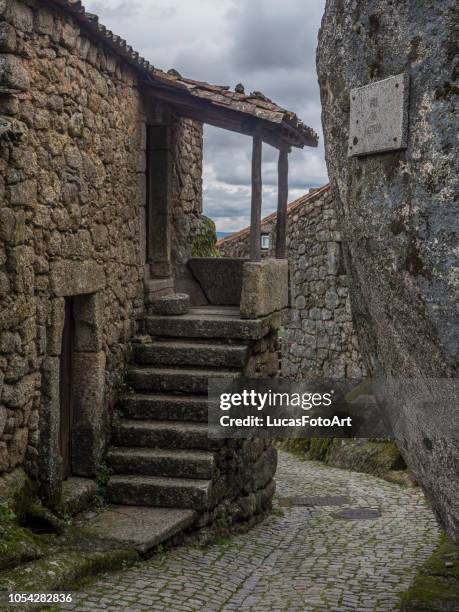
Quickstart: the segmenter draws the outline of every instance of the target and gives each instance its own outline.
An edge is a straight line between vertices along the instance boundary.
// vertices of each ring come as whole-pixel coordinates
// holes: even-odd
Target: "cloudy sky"
[[[315,52],[318,29],[326,0],[87,0],[84,3],[88,11],[98,14],[102,23],[121,36],[154,65],[166,70],[173,67],[185,76],[232,87],[241,81],[248,92],[259,90],[282,106],[294,111],[321,136],[319,149],[294,149],[290,156],[290,201],[311,188],[327,183],[320,118],[320,103],[315,67]],[[251,139],[245,136],[206,126],[204,149],[204,212],[216,222],[218,231],[234,231],[249,225],[250,195]],[[263,216],[275,210],[277,194],[277,151],[264,144],[263,159]]]

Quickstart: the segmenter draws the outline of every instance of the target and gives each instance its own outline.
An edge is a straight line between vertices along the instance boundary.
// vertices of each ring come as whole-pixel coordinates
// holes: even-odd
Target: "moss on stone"
[[[435,91],[435,96],[437,100],[447,98],[451,96],[459,94],[459,87],[455,84],[448,81],[445,81],[442,86],[437,87]]]
[[[209,218],[203,215],[200,217],[200,231],[197,236],[196,236],[192,245],[192,257],[219,257],[220,255],[216,247],[217,237],[215,223]]]
[[[89,536],[78,528],[60,519],[42,505],[30,483],[24,482],[20,488],[15,490],[14,497],[0,502],[0,590],[21,591],[49,591],[73,588],[78,581],[103,571],[114,569],[138,559],[138,554],[134,549],[121,547],[113,542]],[[27,562],[27,571],[23,570]]]
[[[50,591],[73,588],[79,585],[82,580],[95,575],[103,571],[108,571],[117,569],[138,560],[138,554],[135,550],[126,548],[120,548],[109,550],[82,551],[70,550],[56,553],[28,564],[26,573],[22,566],[0,574],[0,589],[19,591]]]
[[[295,455],[301,460],[305,460],[307,451],[308,451],[310,443],[310,439],[300,438],[284,438],[276,441],[275,445],[278,449],[287,451]]]
[[[413,486],[414,482],[411,476],[406,470],[406,466],[395,443],[391,441],[359,439],[306,438],[290,438],[276,441],[277,448],[290,452],[300,458],[317,461],[321,461],[332,466],[375,475],[405,486]]]
[[[405,612],[418,611],[418,612],[455,611],[459,609],[459,547],[444,535],[438,547],[422,567],[415,579],[410,589],[404,592],[401,597],[400,609]]]
[[[361,472],[369,473],[378,476],[384,476],[387,472],[401,470],[406,467],[397,447],[394,442],[390,441],[359,439],[333,439],[329,447],[326,457],[327,464],[334,466]]]
[[[0,570],[39,558],[45,554],[46,547],[35,534],[24,528],[18,524],[16,515],[7,501],[0,503]]]

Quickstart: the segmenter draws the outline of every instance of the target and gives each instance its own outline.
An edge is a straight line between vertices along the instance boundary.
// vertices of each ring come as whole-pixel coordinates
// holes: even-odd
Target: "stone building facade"
[[[91,35],[82,31],[69,15],[41,2],[2,2],[0,89],[1,138],[0,165],[1,298],[0,371],[2,386],[0,413],[0,474],[23,464],[29,473],[51,483],[60,469],[56,414],[59,409],[59,368],[66,301],[72,299],[77,342],[75,372],[77,386],[81,388],[77,438],[86,450],[80,454],[79,475],[94,476],[103,450],[106,406],[110,406],[123,372],[126,350],[136,331],[136,320],[143,310],[145,263],[145,240],[146,124],[157,122],[165,111],[161,104],[146,103],[136,72]],[[172,117],[172,176],[173,258],[182,263],[190,253],[194,233],[198,230],[201,199],[202,126],[198,122]]]
[[[284,151],[285,146],[317,146],[317,135],[294,115],[257,92],[249,94],[184,78],[174,69],[166,73],[154,67],[74,0],[0,0],[0,476],[22,469],[39,484],[40,495],[49,505],[58,506],[64,482],[71,485],[71,477],[85,478],[92,489],[105,461],[112,472],[104,492],[112,503],[176,508],[177,526],[248,521],[267,512],[273,495],[276,452],[269,442],[258,440],[212,443],[207,432],[207,387],[217,370],[229,378],[247,373],[265,377],[276,374],[277,333],[288,305],[288,265],[283,261],[261,265],[220,266],[217,278],[235,274],[240,285],[240,301],[228,304],[222,294],[207,300],[195,270],[210,265],[202,259],[191,266],[193,244],[202,227],[202,173],[203,121],[246,134],[260,145],[264,140]],[[243,310],[243,297],[259,286],[258,274],[265,283],[278,284],[278,302]],[[205,309],[187,314],[190,306]]]
[[[351,378],[360,379],[365,373],[352,320],[348,283],[341,250],[341,237],[329,185],[299,198],[289,205],[287,217],[287,257],[290,263],[291,321],[288,325],[282,338],[282,375],[292,380],[300,380],[310,377]],[[247,257],[249,246],[249,228],[218,241],[217,247],[223,257]],[[275,252],[276,240],[276,212],[262,220],[261,233],[262,246],[266,245],[262,252],[263,257],[270,257]]]

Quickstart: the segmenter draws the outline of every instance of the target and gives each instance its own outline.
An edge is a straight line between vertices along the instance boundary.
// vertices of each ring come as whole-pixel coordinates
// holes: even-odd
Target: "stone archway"
[[[71,435],[71,446],[70,471],[73,476],[94,477],[100,464],[104,445],[104,419],[105,365],[106,357],[102,347],[103,311],[103,289],[105,285],[103,269],[92,262],[60,261],[52,264],[51,275],[52,296],[50,302],[47,332],[47,350],[42,370],[43,390],[43,400],[40,417],[40,473],[44,495],[51,504],[59,498],[63,478],[61,449],[61,400],[60,385],[62,340],[66,307],[71,297],[71,306],[74,323],[74,333],[72,353]]]

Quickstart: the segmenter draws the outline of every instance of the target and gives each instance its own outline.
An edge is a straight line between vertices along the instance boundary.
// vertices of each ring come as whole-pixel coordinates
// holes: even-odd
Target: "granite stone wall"
[[[137,73],[101,43],[82,30],[70,15],[45,2],[7,0],[0,2],[0,408],[0,474],[23,464],[32,477],[39,476],[52,489],[59,480],[59,366],[65,299],[73,295],[77,337],[75,352],[77,442],[88,451],[88,460],[78,463],[78,475],[94,476],[103,450],[108,411],[122,378],[127,349],[136,329],[136,319],[143,311],[143,285],[145,265],[145,175],[146,123],[159,117],[162,111],[144,97]],[[191,237],[200,211],[201,185],[199,166],[202,127],[189,121],[173,119],[173,237],[177,257],[182,260],[191,249]]]
[[[174,275],[175,279],[188,278],[189,273],[186,267],[187,262],[192,253],[192,249],[195,238],[200,233],[203,221],[201,217],[202,213],[202,176],[203,154],[203,127],[201,123],[186,119],[175,120],[172,141],[173,159],[172,214],[172,240],[171,257],[174,268]]]
[[[459,353],[458,296],[459,292],[459,206],[458,191],[459,159],[457,153],[458,36],[459,8],[456,0],[392,2],[357,0],[327,0],[318,41],[317,68],[321,92],[322,117],[327,165],[346,248],[345,253],[354,314],[358,322],[359,343],[371,376],[407,380],[394,396],[379,403],[395,428],[398,446],[449,534],[459,542],[459,465],[457,400],[448,403],[429,381],[459,377]],[[387,153],[348,158],[350,97],[352,90],[403,73],[410,77],[407,148]],[[432,409],[425,413],[416,397],[433,400]]]
[[[365,375],[352,318],[347,278],[341,252],[341,237],[329,187],[327,186],[299,199],[289,207],[287,221],[287,256],[290,263],[291,311],[291,321],[285,330],[281,343],[282,359],[282,375],[292,380],[300,380],[308,377],[359,378]],[[217,244],[222,256],[247,257],[249,250],[249,231],[243,231],[232,238],[228,237]],[[271,215],[262,222],[261,233],[270,235],[270,248],[261,252],[263,257],[275,256],[276,215]]]

